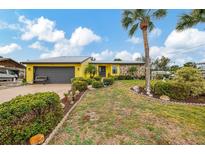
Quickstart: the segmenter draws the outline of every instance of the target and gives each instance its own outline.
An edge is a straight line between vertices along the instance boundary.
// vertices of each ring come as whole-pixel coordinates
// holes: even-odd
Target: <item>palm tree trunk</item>
[[[147,30],[145,27],[143,30],[142,28],[143,36],[144,43],[145,55],[145,68],[146,76],[145,74],[146,84],[146,91],[147,95],[151,95],[150,92],[151,92],[150,85],[150,63],[149,50],[148,39]]]

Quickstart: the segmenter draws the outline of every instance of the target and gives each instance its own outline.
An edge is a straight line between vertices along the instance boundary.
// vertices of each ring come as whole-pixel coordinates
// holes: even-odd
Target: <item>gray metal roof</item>
[[[35,63],[33,64],[38,63],[42,64],[47,63],[81,63],[90,58],[92,57],[84,56],[62,56],[60,57],[56,57],[43,59],[33,60],[29,60],[21,63],[25,64],[29,64],[30,62],[30,64]]]
[[[144,62],[140,61],[93,61],[90,63],[95,64],[146,64]]]

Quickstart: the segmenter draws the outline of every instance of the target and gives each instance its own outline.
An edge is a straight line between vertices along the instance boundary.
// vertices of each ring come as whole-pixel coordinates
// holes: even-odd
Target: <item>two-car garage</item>
[[[76,77],[75,76],[75,67],[34,67],[34,78],[36,78],[38,76],[46,76],[47,78],[47,83],[70,83],[72,78]]]

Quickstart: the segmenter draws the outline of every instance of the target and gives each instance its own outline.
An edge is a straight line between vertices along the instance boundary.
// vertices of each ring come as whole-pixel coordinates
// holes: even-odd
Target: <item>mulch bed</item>
[[[75,103],[80,99],[84,92],[80,92],[75,98],[73,103],[71,105],[71,101],[72,101],[70,98],[66,97],[65,96],[62,100],[61,98],[61,102],[65,105],[64,110],[64,115],[68,112]]]
[[[169,99],[171,100],[166,102],[170,102],[182,103],[189,104],[198,104],[205,105],[205,94],[197,97],[190,97],[184,100]],[[143,89],[145,88],[139,87],[140,92],[139,93],[139,94],[147,96],[146,93],[147,92]],[[163,100],[161,100],[159,95],[153,94],[153,98],[159,99],[161,101]],[[129,88],[133,91],[134,92],[133,88]]]

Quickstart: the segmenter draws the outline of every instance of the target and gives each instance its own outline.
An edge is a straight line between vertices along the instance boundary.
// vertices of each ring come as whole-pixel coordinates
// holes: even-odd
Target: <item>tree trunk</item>
[[[150,82],[150,62],[149,49],[147,33],[147,27],[142,29],[143,35],[144,44],[145,54],[145,67],[146,77],[145,75],[146,83],[146,91],[147,95],[151,95]]]

